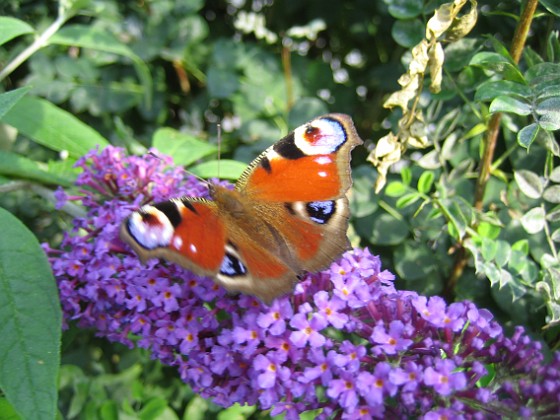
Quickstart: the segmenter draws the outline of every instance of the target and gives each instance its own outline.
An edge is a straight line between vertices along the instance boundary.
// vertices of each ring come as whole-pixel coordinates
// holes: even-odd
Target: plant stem
[[[500,127],[501,114],[497,113],[492,115],[488,124],[488,129],[484,141],[484,152],[476,185],[475,192],[474,207],[478,210],[482,210],[483,206],[483,200],[486,186],[488,182]],[[538,4],[538,0],[527,0],[524,8],[522,12],[515,31],[510,49],[510,53],[515,63],[519,63],[536,8]]]
[[[287,108],[287,112],[289,112],[293,106],[294,102],[293,93],[292,68],[291,67],[291,54],[290,50],[288,46],[283,45],[282,48],[281,56],[284,73],[284,77],[286,85]]]
[[[39,36],[35,39],[33,43],[26,48],[0,71],[0,82],[10,74],[33,54],[40,49],[47,45],[48,40],[56,33],[69,17],[66,13],[59,13],[57,19]]]
[[[474,202],[474,208],[481,212],[483,208],[483,201],[486,187],[489,180],[500,128],[501,114],[497,113],[492,115],[488,123],[488,128],[485,136],[483,140],[484,149],[479,172],[475,187]],[[521,57],[533,18],[538,4],[538,0],[526,0],[525,5],[523,9],[515,31],[510,49],[510,53],[515,63],[518,63]],[[468,259],[469,255],[461,245],[456,255],[455,262],[445,288],[448,296],[454,291],[458,280],[461,276]]]

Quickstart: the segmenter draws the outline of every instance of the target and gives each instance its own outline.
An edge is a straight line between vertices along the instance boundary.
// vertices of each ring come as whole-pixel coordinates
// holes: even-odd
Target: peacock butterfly
[[[329,114],[317,118],[299,127],[259,155],[242,174],[233,191],[218,185],[209,184],[208,188],[212,201],[200,198],[184,197],[142,207],[133,213],[123,222],[120,233],[123,240],[130,244],[142,261],[156,256],[176,263],[199,275],[212,276],[216,282],[230,291],[238,291],[253,295],[268,303],[276,297],[290,291],[303,271],[315,272],[326,267],[349,247],[347,236],[349,206],[346,194],[352,183],[350,162],[352,149],[362,143],[349,116],[342,114]]]

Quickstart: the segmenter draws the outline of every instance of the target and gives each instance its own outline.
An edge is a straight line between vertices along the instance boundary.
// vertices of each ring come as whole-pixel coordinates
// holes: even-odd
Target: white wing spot
[[[325,165],[332,163],[334,161],[328,156],[319,156],[315,158],[314,161],[318,163],[318,164]]]
[[[181,249],[182,245],[183,245],[183,241],[181,237],[177,236],[176,235],[173,239],[173,247],[178,250]]]
[[[189,248],[192,253],[195,254],[199,251],[198,250],[196,246],[192,243],[190,245],[189,243]]]
[[[328,173],[324,171],[320,171],[319,173],[318,171],[318,175],[321,177],[322,177],[326,178],[328,175]]]

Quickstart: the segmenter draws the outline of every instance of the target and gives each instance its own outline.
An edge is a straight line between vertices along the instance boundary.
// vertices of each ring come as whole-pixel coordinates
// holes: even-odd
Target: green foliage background
[[[318,115],[331,111],[351,114],[367,148],[353,152],[354,177],[352,242],[381,255],[384,265],[398,275],[398,286],[425,294],[444,294],[448,300],[470,299],[492,311],[506,327],[523,324],[552,349],[557,349],[560,314],[560,267],[556,245],[560,242],[560,181],[558,135],[560,124],[560,8],[554,0],[541,1],[528,23],[530,31],[519,62],[509,53],[518,41],[513,32],[523,24],[522,10],[533,2],[481,0],[476,25],[467,37],[444,44],[445,60],[442,90],[435,95],[425,88],[417,98],[429,144],[427,149],[408,150],[389,173],[386,187],[375,195],[376,169],[365,159],[378,140],[390,131],[397,134],[400,112],[382,108],[387,95],[401,88],[397,82],[411,61],[411,49],[424,38],[426,22],[444,1],[391,0],[375,1],[300,2],[291,0],[171,1],[62,0],[58,3],[46,1],[5,0],[0,7],[0,116],[0,206],[9,211],[0,213],[2,229],[0,283],[5,291],[27,279],[18,293],[29,298],[24,304],[7,292],[0,295],[0,315],[0,322],[7,326],[22,307],[50,306],[35,299],[48,297],[53,310],[41,318],[51,320],[50,352],[58,353],[59,317],[54,287],[41,296],[36,291],[55,283],[44,264],[24,264],[44,258],[36,240],[56,245],[81,209],[67,206],[65,212],[53,211],[53,191],[57,185],[69,187],[77,174],[71,164],[95,145],[115,144],[142,154],[152,145],[203,177],[216,176],[217,124],[222,124],[222,177],[236,179],[245,164],[289,130]],[[42,400],[19,401],[9,379],[18,362],[34,366],[33,359],[0,361],[0,413],[9,415],[15,408],[24,416],[38,405],[45,408],[44,418],[51,418],[56,407],[63,418],[266,418],[253,407],[233,407],[223,411],[191,393],[172,370],[159,365],[140,350],[128,350],[94,338],[92,333],[71,329],[64,333],[58,390],[53,385],[59,360],[46,360],[54,373],[36,386],[46,389]],[[11,327],[2,334],[25,346],[45,331],[26,319],[26,329]],[[495,154],[489,156],[487,144],[493,115],[501,114]],[[490,174],[482,201],[478,205],[476,189],[484,169]],[[18,243],[22,268],[14,267],[6,254]]]

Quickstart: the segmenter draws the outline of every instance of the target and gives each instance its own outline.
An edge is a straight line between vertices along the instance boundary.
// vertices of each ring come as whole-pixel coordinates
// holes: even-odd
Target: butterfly
[[[347,236],[349,204],[346,194],[352,183],[350,162],[352,149],[362,143],[349,116],[342,114],[327,114],[302,125],[260,154],[243,172],[233,190],[209,183],[209,194],[212,200],[190,197],[175,198],[161,203],[146,205],[131,214],[122,224],[120,234],[122,239],[131,246],[143,262],[150,258],[162,258],[178,264],[200,276],[212,276],[216,282],[232,292],[237,291],[255,296],[267,303],[291,290],[303,272],[315,272],[327,267],[349,247]]]

